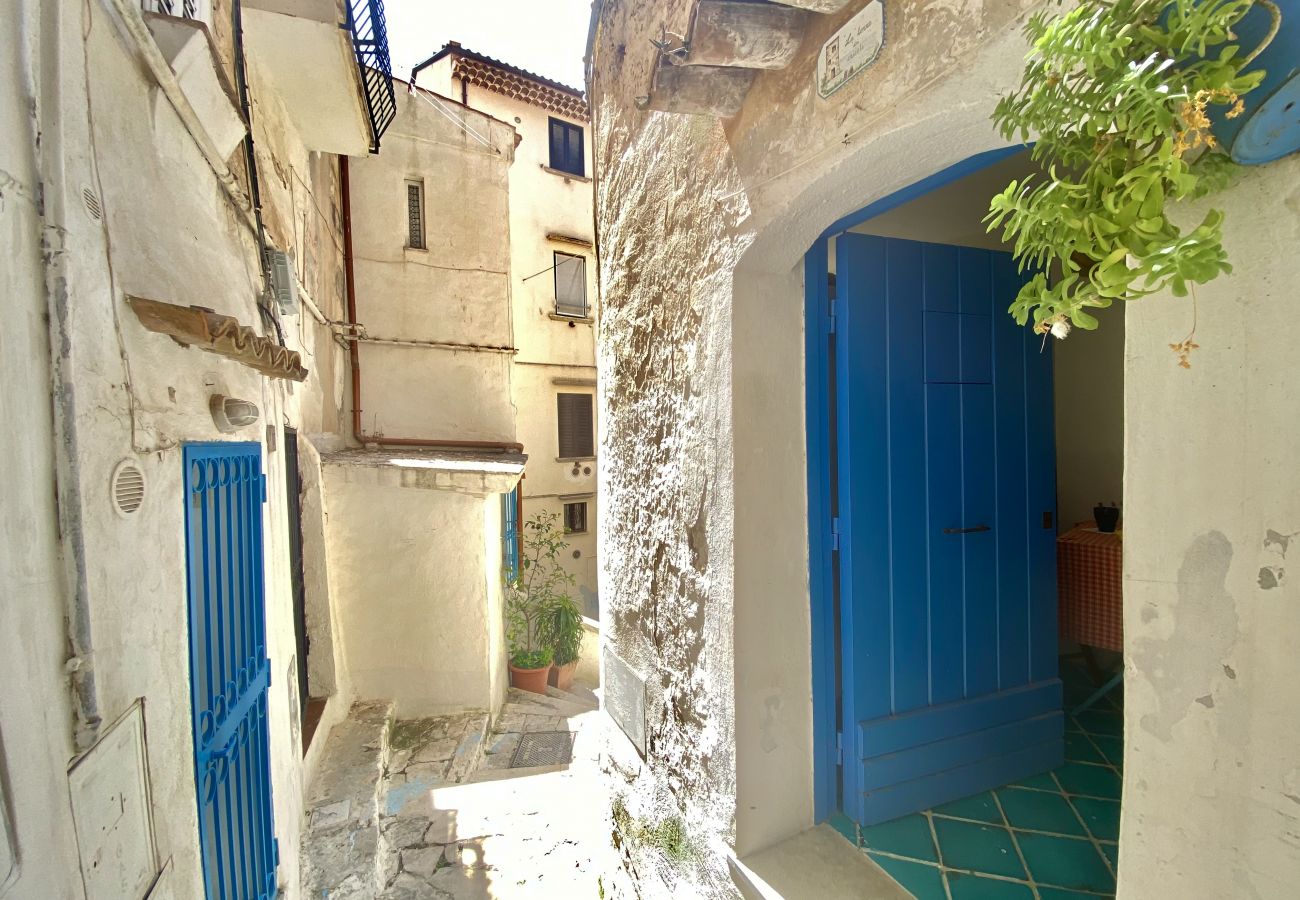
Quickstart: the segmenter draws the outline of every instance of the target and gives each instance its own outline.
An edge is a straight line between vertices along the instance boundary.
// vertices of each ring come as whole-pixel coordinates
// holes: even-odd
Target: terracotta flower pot
[[[509,663],[511,685],[519,689],[545,695],[548,682],[548,675],[552,668],[549,664],[544,667],[526,669],[517,667]]]
[[[564,691],[569,691],[572,687],[578,659],[562,665],[553,665],[550,672],[548,683],[552,686]]]

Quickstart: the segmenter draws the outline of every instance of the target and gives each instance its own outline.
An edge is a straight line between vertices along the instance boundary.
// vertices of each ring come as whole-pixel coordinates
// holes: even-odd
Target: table
[[[1062,640],[1071,640],[1085,647],[1098,647],[1123,652],[1122,537],[1117,533],[1098,533],[1093,522],[1083,522],[1057,538],[1058,604],[1059,634]],[[1076,714],[1088,708],[1122,681],[1122,666],[1119,672],[1075,710]]]

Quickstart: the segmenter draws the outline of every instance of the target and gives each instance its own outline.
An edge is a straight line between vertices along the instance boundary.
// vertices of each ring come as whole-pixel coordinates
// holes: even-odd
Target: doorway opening
[[[284,449],[287,523],[295,641],[295,673],[299,708],[296,712],[301,723],[301,751],[305,756],[324,715],[328,700],[327,692],[321,691],[311,676],[312,633],[309,626],[320,630],[316,623],[309,623],[304,546],[303,507],[305,490],[303,481],[298,431],[287,425],[284,429]]]
[[[1007,149],[977,156],[835,223],[806,256],[809,466],[817,810],[915,896],[927,899],[1113,897],[1118,853],[1123,741],[1120,533],[1099,533],[1096,521],[1121,500],[1123,429],[1123,312],[1099,310],[1100,329],[1056,341],[1014,324],[1006,310],[1023,281],[999,235],[988,235],[982,222],[992,195],[1034,171],[1027,152]]]

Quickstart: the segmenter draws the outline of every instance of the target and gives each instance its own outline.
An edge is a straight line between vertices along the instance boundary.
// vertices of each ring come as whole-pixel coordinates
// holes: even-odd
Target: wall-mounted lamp
[[[259,420],[259,408],[253,402],[230,397],[220,394],[215,394],[210,397],[209,407],[214,423],[219,431],[226,434],[233,433],[239,428],[254,424]]]

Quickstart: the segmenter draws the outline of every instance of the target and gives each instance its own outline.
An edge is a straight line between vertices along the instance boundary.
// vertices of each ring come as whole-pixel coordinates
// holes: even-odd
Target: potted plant
[[[567,692],[571,687],[580,656],[584,634],[582,614],[574,600],[568,595],[557,598],[545,614],[542,621],[543,641],[553,654],[553,664],[549,678],[549,684]]]
[[[1266,72],[1250,65],[1276,33],[1280,8],[1271,0],[1084,0],[1063,13],[1035,12],[1024,29],[1032,45],[1020,87],[999,102],[993,117],[1004,139],[1033,142],[1031,154],[1043,172],[1012,183],[990,203],[989,230],[1001,229],[1022,269],[1035,271],[1008,311],[1023,325],[1031,320],[1036,332],[1064,338],[1072,326],[1091,330],[1099,324],[1089,311],[1168,288],[1177,297],[1231,269],[1221,243],[1222,212],[1211,210],[1187,233],[1170,220],[1166,208],[1175,201],[1202,197],[1228,186],[1235,166],[1210,129],[1215,106],[1229,119],[1237,119],[1245,109],[1242,97],[1260,84]],[[1272,16],[1272,26],[1252,48],[1238,40],[1234,28],[1257,6]],[[1194,347],[1193,333],[1172,347],[1184,368]]]
[[[558,524],[558,514],[542,512],[521,523],[521,551],[517,571],[507,579],[505,610],[511,684],[515,687],[537,693],[545,693],[554,652],[546,640],[546,621],[557,603],[568,598],[567,591],[574,579],[562,566],[559,555],[568,545]]]

